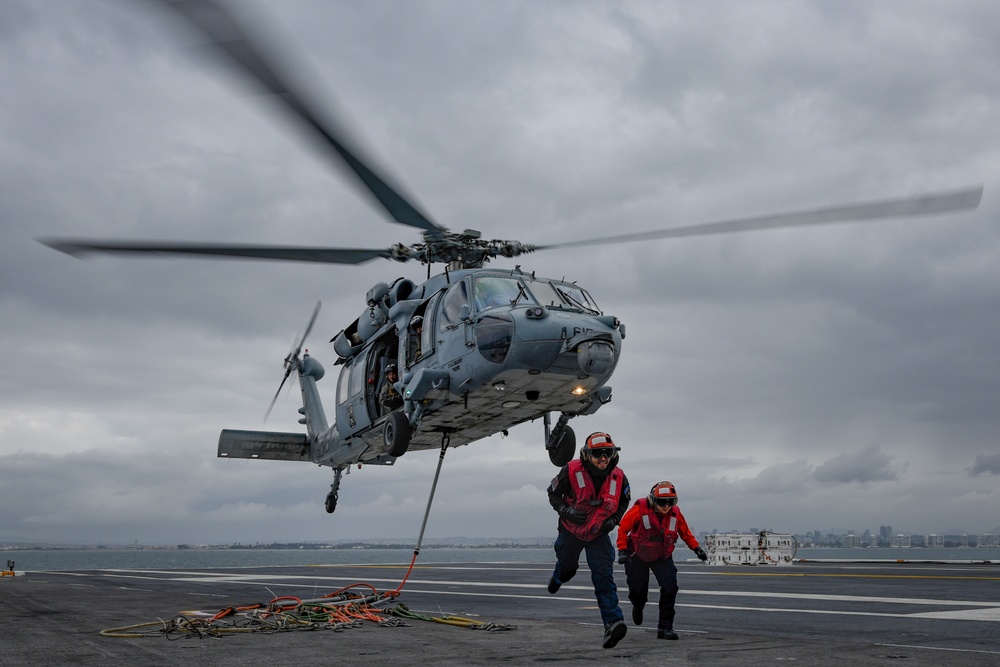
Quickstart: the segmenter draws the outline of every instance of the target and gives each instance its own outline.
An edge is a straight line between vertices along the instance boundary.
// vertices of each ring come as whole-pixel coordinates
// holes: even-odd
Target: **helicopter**
[[[374,284],[359,302],[360,314],[330,339],[339,373],[336,383],[333,422],[329,422],[316,384],[325,377],[326,368],[303,347],[318,317],[319,303],[284,361],[284,376],[268,409],[269,414],[290,376],[296,375],[302,399],[301,418],[305,433],[226,429],[220,433],[217,455],[222,458],[302,461],[332,468],[334,477],[324,503],[327,513],[336,511],[343,474],[353,465],[392,465],[407,452],[466,445],[527,422],[542,421],[544,447],[552,464],[560,467],[576,456],[576,436],[569,420],[594,414],[612,399],[611,378],[621,358],[627,328],[618,318],[603,311],[587,289],[572,280],[548,278],[515,264],[513,269],[488,267],[493,259],[512,259],[539,251],[745,231],[928,215],[977,208],[983,187],[774,215],[744,218],[605,237],[535,245],[513,240],[486,240],[478,230],[450,231],[414,204],[376,162],[353,145],[350,137],[277,67],[277,59],[246,32],[224,5],[214,0],[153,0],[207,39],[220,59],[265,92],[293,122],[312,136],[334,165],[341,167],[393,222],[419,231],[422,241],[383,248],[357,248],[183,243],[74,239],[39,239],[48,246],[71,255],[201,256],[354,265],[379,259],[426,264],[428,277],[421,283],[402,277]],[[391,409],[382,402],[387,382],[402,404]],[[387,377],[391,365],[399,370],[393,383]]]

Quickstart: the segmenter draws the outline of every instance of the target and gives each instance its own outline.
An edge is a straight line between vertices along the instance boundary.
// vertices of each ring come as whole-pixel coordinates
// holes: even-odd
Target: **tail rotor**
[[[266,411],[264,421],[266,422],[287,380],[293,371],[299,368],[301,359],[300,354],[304,343],[312,329],[321,307],[321,302],[318,301],[304,331],[290,350],[284,360],[285,373],[277,391]]]

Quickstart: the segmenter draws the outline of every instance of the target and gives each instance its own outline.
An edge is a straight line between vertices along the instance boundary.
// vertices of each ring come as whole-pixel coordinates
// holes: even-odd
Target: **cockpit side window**
[[[481,312],[490,308],[507,305],[517,301],[522,292],[520,284],[517,280],[508,278],[487,276],[475,278],[475,304],[477,312]]]
[[[444,331],[455,326],[461,322],[461,310],[463,305],[469,305],[468,282],[464,280],[453,285],[446,294],[442,304],[438,326],[440,331]]]

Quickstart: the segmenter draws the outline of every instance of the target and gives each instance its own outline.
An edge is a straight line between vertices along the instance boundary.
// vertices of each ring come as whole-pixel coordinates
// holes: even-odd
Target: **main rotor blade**
[[[343,132],[330,120],[322,122],[319,116],[307,102],[305,95],[294,90],[287,77],[280,76],[277,67],[277,58],[266,50],[260,42],[253,42],[222,5],[212,0],[153,0],[174,10],[186,20],[188,24],[209,38],[222,60],[248,77],[279,101],[292,116],[317,135],[325,149],[332,148],[335,154],[396,222],[429,231],[447,231],[433,222],[413,204],[402,196],[398,187],[391,184],[385,175],[379,173],[371,159],[364,157],[356,147],[351,147]]]
[[[76,257],[97,253],[119,255],[194,255],[220,257],[341,264],[360,264],[376,258],[395,258],[391,250],[251,245],[195,244],[160,242],[128,243],[109,241],[58,239],[37,239],[42,243],[54,249]]]
[[[561,248],[715,234],[778,228],[852,222],[937,214],[978,208],[984,188],[980,186],[956,191],[859,204],[818,209],[809,211],[699,224],[653,231],[553,244],[532,246],[534,250]]]

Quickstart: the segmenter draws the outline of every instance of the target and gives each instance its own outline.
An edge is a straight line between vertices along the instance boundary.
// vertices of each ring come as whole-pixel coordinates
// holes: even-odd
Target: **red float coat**
[[[568,478],[573,495],[572,499],[567,498],[571,506],[588,514],[587,523],[577,524],[561,519],[562,527],[582,540],[589,541],[595,538],[600,532],[603,522],[614,514],[618,510],[619,498],[623,488],[624,474],[617,466],[604,479],[600,489],[596,489],[591,476],[586,472],[580,459],[574,459],[567,464]]]
[[[618,527],[617,542],[617,549],[630,552],[642,561],[651,562],[668,558],[672,554],[677,538],[680,537],[690,549],[694,550],[701,546],[689,528],[683,515],[675,504],[668,513],[661,514],[651,507],[647,498],[641,498],[627,511]]]

